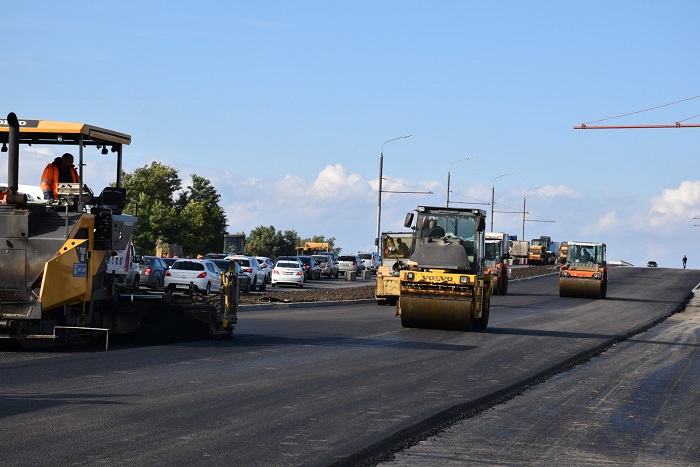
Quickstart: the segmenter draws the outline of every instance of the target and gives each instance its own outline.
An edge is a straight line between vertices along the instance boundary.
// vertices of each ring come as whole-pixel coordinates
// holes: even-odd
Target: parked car
[[[650,261],[647,263],[647,267],[657,267],[657,262],[655,261]]]
[[[265,273],[256,258],[252,256],[235,255],[225,258],[228,259],[232,259],[240,264],[243,273],[249,276],[250,280],[250,291],[254,291],[258,289],[262,291],[266,290],[266,282]]]
[[[170,268],[175,261],[176,261],[181,258],[162,258],[168,268]]]
[[[165,274],[168,269],[168,266],[162,258],[154,256],[143,256],[139,264],[139,286],[147,287],[154,291],[164,287],[164,282]]]
[[[206,295],[219,291],[221,286],[221,271],[212,260],[197,259],[179,259],[166,271],[164,283],[166,291],[188,290],[192,282],[195,290]]]
[[[357,254],[361,260],[362,260],[366,270],[370,270],[375,275],[380,264],[380,259],[379,255],[375,252],[361,252]]]
[[[338,266],[337,264],[330,255],[317,254],[312,256],[316,261],[318,263],[321,270],[321,277],[333,277],[337,278],[339,274]]]
[[[272,277],[272,271],[274,267],[273,261],[268,257],[256,256],[256,258],[260,264],[260,266],[266,274],[266,283],[270,284]]]
[[[306,276],[305,269],[301,262],[295,259],[278,259],[276,262],[272,272],[272,288],[278,285],[295,285],[300,288],[303,288]]]
[[[249,293],[251,285],[251,280],[248,275],[243,273],[241,267],[239,263],[235,261],[226,260],[222,259],[213,260],[222,272],[227,272],[232,264],[234,267],[234,271],[238,278],[239,288],[241,292]]]
[[[341,255],[338,259],[339,272],[344,275],[348,272],[355,272],[358,277],[361,275],[364,268],[364,263],[358,256],[354,255]]]
[[[298,257],[305,269],[306,273],[306,279],[321,279],[321,268],[312,256],[300,256]]]

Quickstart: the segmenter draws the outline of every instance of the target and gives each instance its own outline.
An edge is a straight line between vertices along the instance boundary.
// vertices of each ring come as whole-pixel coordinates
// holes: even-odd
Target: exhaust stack
[[[21,195],[17,193],[19,182],[19,122],[15,112],[10,112],[7,117],[9,129],[8,136],[8,185],[9,191],[6,197],[7,204],[14,204],[23,205],[27,203],[27,199],[26,195]]]

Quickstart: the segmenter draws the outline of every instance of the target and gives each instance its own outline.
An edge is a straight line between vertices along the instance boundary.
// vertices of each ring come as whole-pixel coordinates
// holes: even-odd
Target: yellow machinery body
[[[484,244],[485,211],[478,209],[463,209],[419,206],[416,226],[414,230],[414,251],[410,258],[407,269],[400,269],[400,293],[396,312],[401,318],[402,326],[407,327],[469,331],[473,329],[485,329],[488,325],[490,310],[490,301],[497,278],[490,274],[485,274],[484,257]],[[404,226],[409,227],[413,220],[413,214],[409,213]]]
[[[413,236],[413,232],[383,232],[381,238],[381,244],[382,246],[380,254],[381,265],[377,268],[376,281],[375,298],[378,305],[389,305],[394,306],[397,304],[400,293],[400,278],[399,274],[400,270],[408,267],[408,263],[410,256],[414,249]]]
[[[559,284],[559,294],[563,297],[573,297],[603,299],[607,297],[608,269],[606,262],[606,245],[602,243],[582,242],[568,242],[567,257],[565,264],[561,265]]]

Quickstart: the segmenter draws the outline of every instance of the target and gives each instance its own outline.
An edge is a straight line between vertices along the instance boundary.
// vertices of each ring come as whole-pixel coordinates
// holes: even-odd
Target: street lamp
[[[538,187],[526,190],[523,195],[523,211],[522,232],[522,240],[525,240],[525,236],[524,231],[525,225],[526,205],[526,196],[525,196],[527,192],[537,190],[543,187],[544,186],[540,186]]]
[[[492,188],[491,212],[491,218],[490,231],[493,232],[493,222],[494,213],[495,191],[495,181],[496,179],[510,175],[514,174],[512,173],[507,173],[498,176],[493,179]]]
[[[385,141],[382,145],[380,153],[379,166],[378,196],[377,224],[377,229],[375,241],[376,247],[376,251],[379,255],[381,249],[380,242],[381,232],[380,228],[381,210],[382,189],[383,167],[383,149],[384,145],[388,143],[396,140],[410,137],[412,135],[408,135],[402,136]]]
[[[447,182],[447,183],[446,206],[449,207],[450,184],[450,169],[453,164],[464,161],[472,159],[471,157],[467,157],[456,161],[451,162],[448,167]]]

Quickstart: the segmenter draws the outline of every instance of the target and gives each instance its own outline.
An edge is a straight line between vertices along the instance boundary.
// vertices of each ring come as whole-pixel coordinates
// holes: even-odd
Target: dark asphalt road
[[[242,312],[234,339],[224,342],[201,342],[165,346],[124,348],[103,353],[94,349],[25,353],[0,352],[0,438],[3,442],[3,460],[8,465],[60,464],[65,465],[199,465],[326,465],[345,458],[349,464],[408,445],[488,402],[522,390],[522,385],[532,383],[674,312],[700,280],[700,271],[632,268],[612,271],[608,301],[558,298],[556,276],[512,283],[509,295],[493,297],[490,329],[479,334],[402,328],[392,309],[371,304]]]

